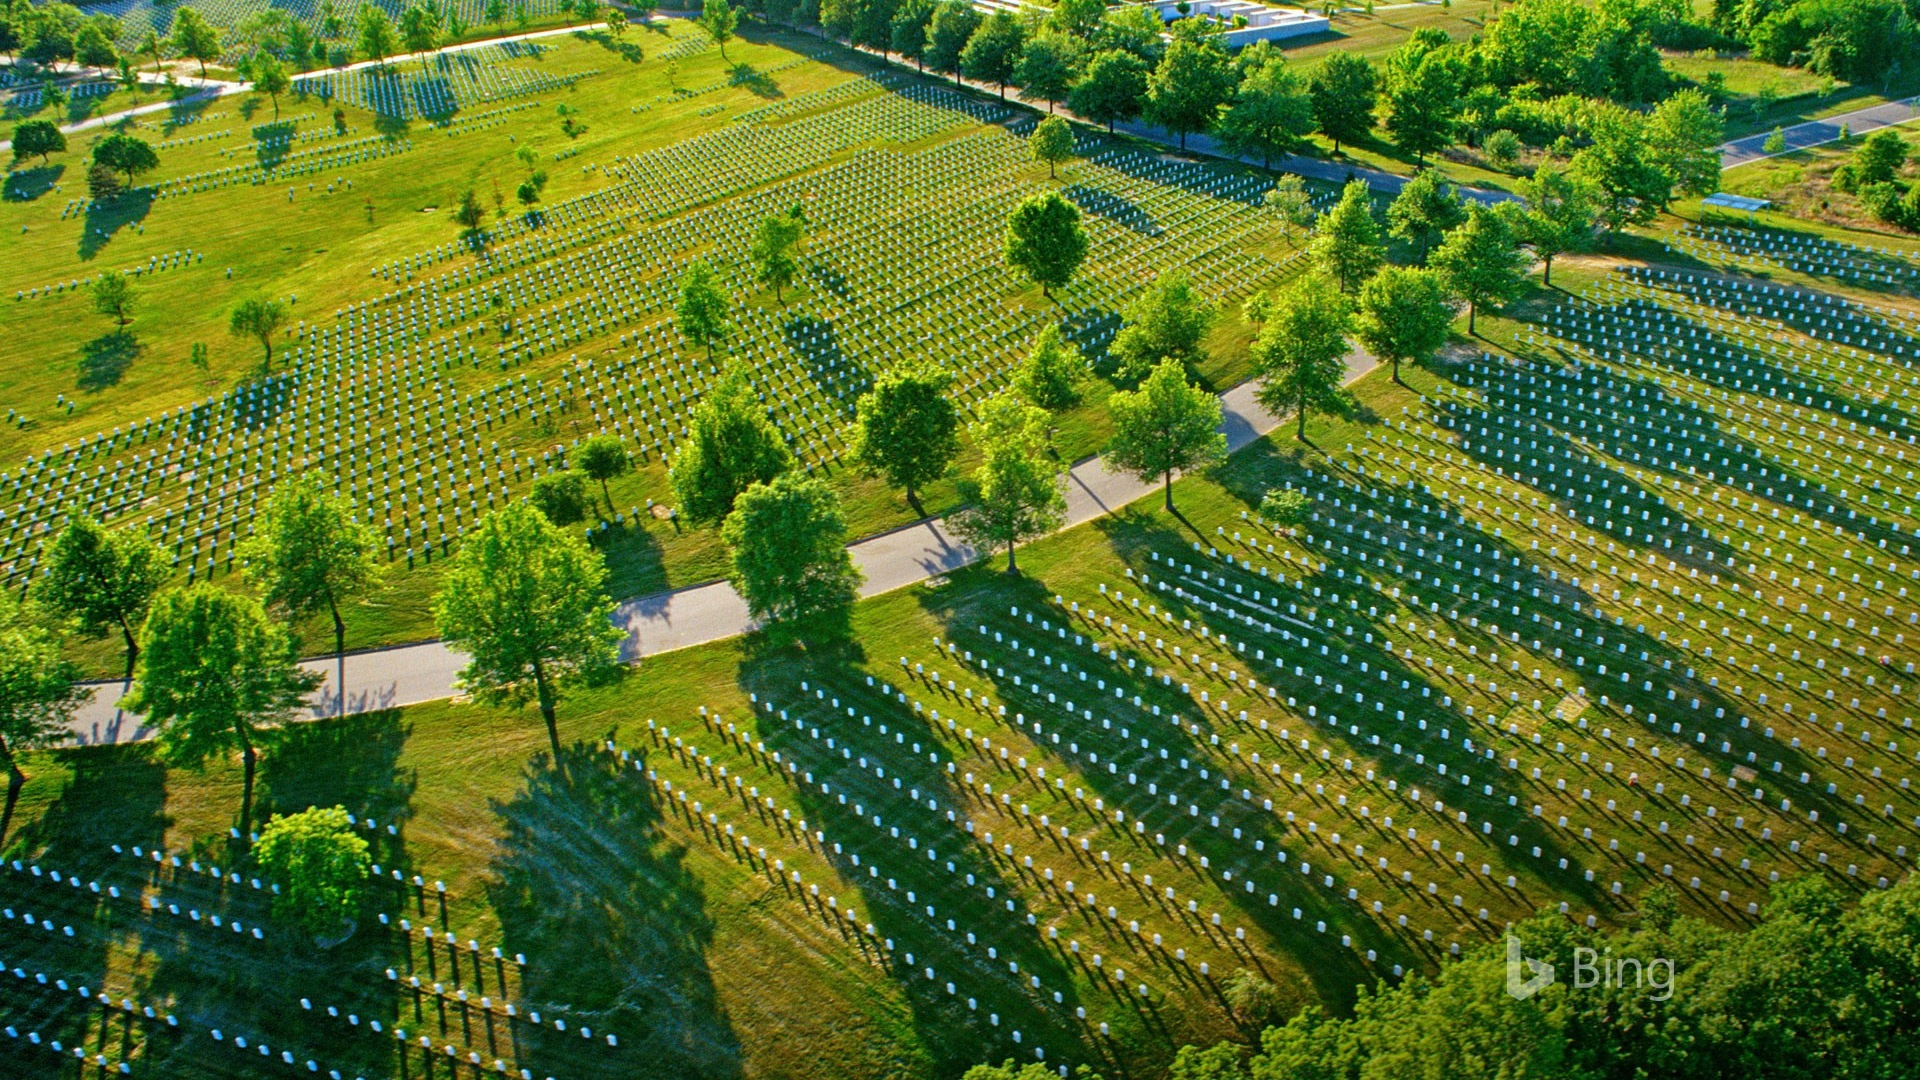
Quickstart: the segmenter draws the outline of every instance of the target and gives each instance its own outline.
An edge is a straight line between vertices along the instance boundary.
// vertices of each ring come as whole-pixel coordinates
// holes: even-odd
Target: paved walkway
[[[1786,148],[1779,154],[1790,153],[1836,141],[1843,125],[1854,135],[1911,121],[1920,115],[1920,96],[1864,108],[1827,118],[1804,122],[1782,130]],[[1766,152],[1763,147],[1772,132],[1762,132],[1725,143],[1720,147],[1722,168],[1727,169],[1777,156]]]
[[[719,581],[618,603],[612,619],[628,633],[621,652],[627,661],[740,635],[752,628],[745,603],[727,582]],[[356,713],[451,697],[464,656],[436,641],[348,655],[345,661],[346,710]],[[942,519],[932,519],[855,542],[848,550],[866,578],[860,595],[871,596],[905,587],[978,560],[979,552],[949,535]],[[1097,457],[1077,463],[1068,474],[1066,528],[1078,526],[1159,491],[1159,483],[1108,472]],[[120,680],[92,684],[95,698],[77,715],[72,738],[79,744],[117,743],[142,740],[151,734],[135,716],[115,708],[128,687]],[[1224,433],[1230,450],[1239,450],[1275,428],[1282,421],[1254,401],[1254,384],[1248,381],[1221,395]],[[302,665],[327,679],[311,701],[312,716],[325,718],[339,710],[337,661],[330,657],[308,660]],[[1349,357],[1346,383],[1350,384],[1377,366],[1371,357],[1357,352]]]

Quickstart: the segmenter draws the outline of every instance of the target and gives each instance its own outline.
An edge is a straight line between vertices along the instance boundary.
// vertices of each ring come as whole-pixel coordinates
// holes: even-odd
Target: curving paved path
[[[727,582],[717,581],[618,603],[612,620],[627,632],[621,654],[628,661],[744,634],[752,625],[745,603]],[[465,657],[436,640],[353,654],[345,658],[346,711],[362,712],[451,697]],[[980,553],[947,533],[943,519],[931,519],[858,541],[848,549],[866,579],[860,595],[871,596],[908,586],[976,561]],[[1068,473],[1066,528],[1078,526],[1159,491],[1159,484],[1107,471],[1098,457],[1078,462]],[[152,734],[136,716],[115,708],[127,685],[121,680],[93,683],[94,699],[80,710],[72,727],[72,743],[83,744],[138,742]],[[1279,426],[1282,420],[1254,401],[1254,383],[1247,381],[1222,394],[1222,427],[1230,451],[1239,450]],[[332,715],[338,710],[340,687],[336,661],[329,657],[304,661],[303,666],[326,677],[309,704],[314,718]],[[1373,358],[1357,351],[1348,358],[1346,383],[1350,384],[1377,366]]]
[[[1920,96],[1868,107],[1831,117],[1804,122],[1781,130],[1786,146],[1779,154],[1791,153],[1836,141],[1844,124],[1852,136],[1908,122],[1920,116]],[[1761,132],[1725,143],[1720,147],[1722,168],[1731,168],[1781,155],[1766,152],[1763,146],[1772,132]]]

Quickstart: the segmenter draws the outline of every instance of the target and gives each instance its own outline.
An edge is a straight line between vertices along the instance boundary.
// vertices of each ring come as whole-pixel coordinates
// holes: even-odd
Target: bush
[[[371,859],[366,841],[355,833],[344,807],[316,808],[272,819],[265,827],[254,853],[265,877],[279,887],[272,903],[273,915],[313,935],[336,934],[348,926],[358,908]]]
[[[1880,221],[1891,224],[1903,224],[1905,220],[1901,189],[1894,183],[1884,181],[1859,185],[1858,196],[1862,204],[1873,217]]]
[[[569,470],[564,472],[547,474],[537,478],[533,484],[527,500],[554,525],[563,526],[575,524],[583,520],[591,508],[585,476],[576,470]]]
[[[1303,491],[1292,489],[1275,489],[1267,493],[1261,501],[1260,512],[1268,521],[1278,526],[1293,527],[1305,520],[1310,501]]]
[[[1512,130],[1500,129],[1489,134],[1484,141],[1484,150],[1489,161],[1503,168],[1510,168],[1518,159],[1522,144],[1519,138]]]

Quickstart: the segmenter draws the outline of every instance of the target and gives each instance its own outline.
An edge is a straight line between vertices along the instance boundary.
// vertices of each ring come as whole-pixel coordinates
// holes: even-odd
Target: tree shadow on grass
[[[150,187],[123,192],[109,199],[89,202],[76,254],[83,260],[91,260],[108,244],[120,229],[141,223],[150,211],[156,196]]]
[[[78,389],[90,393],[99,392],[117,385],[134,362],[146,349],[131,332],[123,328],[118,328],[81,345],[76,384]]]
[[[616,1061],[628,1063],[630,1074],[725,1080],[741,1075],[739,1042],[717,997],[706,957],[714,933],[700,882],[684,868],[684,851],[661,832],[662,808],[642,773],[576,744],[557,768],[541,753],[524,771],[525,786],[511,801],[491,803],[503,828],[486,893],[501,923],[503,949],[527,957],[521,977],[524,1007],[567,1020],[570,1031],[523,1024],[518,1030],[517,1058],[540,1075],[604,1075]],[[603,1032],[618,1035],[621,1046],[611,1051],[598,1037]],[[583,1025],[596,1031],[592,1042],[578,1034]]]
[[[0,195],[6,202],[30,202],[48,193],[59,180],[67,167],[63,164],[45,164],[9,173],[6,178],[4,188]]]
[[[644,58],[644,52],[640,44],[616,38],[606,31],[596,31],[580,35],[587,40],[595,43],[617,55],[630,64],[639,64]]]
[[[759,70],[747,63],[735,63],[730,69],[728,75],[730,85],[745,89],[757,96],[766,99],[778,99],[786,96],[775,79],[769,74]]]

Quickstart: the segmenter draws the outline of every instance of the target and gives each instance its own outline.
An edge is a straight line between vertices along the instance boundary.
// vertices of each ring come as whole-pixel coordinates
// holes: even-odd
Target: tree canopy
[[[1433,265],[1445,278],[1451,291],[1467,302],[1469,317],[1468,332],[1473,334],[1475,316],[1480,305],[1502,303],[1516,296],[1524,286],[1527,260],[1520,248],[1506,207],[1496,208],[1475,205],[1470,210],[1467,222],[1453,231],[1433,256]]]
[[[737,497],[755,482],[767,482],[793,467],[794,459],[743,375],[732,371],[709,389],[690,415],[688,436],[671,463],[668,476],[680,511],[692,524],[717,524],[730,513]]]
[[[249,337],[259,341],[263,348],[263,369],[271,369],[274,336],[289,317],[288,305],[284,301],[256,297],[243,300],[233,308],[229,320],[229,332],[237,337]]]
[[[1332,209],[1320,217],[1309,251],[1317,267],[1332,278],[1343,292],[1352,293],[1385,262],[1378,223],[1373,215],[1371,194],[1365,182],[1357,179],[1346,183],[1340,199]]]
[[[1400,366],[1402,362],[1428,363],[1446,343],[1456,307],[1443,275],[1431,270],[1389,267],[1376,274],[1360,289],[1355,333],[1361,345],[1377,358],[1390,362],[1393,381],[1400,382]]]
[[[47,609],[73,620],[82,634],[97,639],[117,628],[124,636],[128,659],[127,670],[131,675],[139,652],[138,628],[155,593],[169,572],[161,551],[144,530],[130,525],[110,532],[94,518],[76,514],[56,538],[47,554],[48,570],[36,593]]]
[[[731,554],[729,577],[755,619],[795,631],[841,625],[856,598],[861,578],[846,549],[847,531],[837,498],[825,481],[789,471],[767,483],[756,483],[744,492],[720,529]]]
[[[1079,209],[1056,192],[1050,190],[1023,200],[1009,217],[1004,246],[1006,262],[1043,286],[1043,293],[1050,296],[1052,289],[1064,286],[1078,270],[1086,255],[1088,244]]]
[[[1051,454],[1048,413],[1002,392],[986,400],[978,410],[979,420],[968,427],[983,456],[982,464],[960,485],[968,505],[949,519],[950,527],[964,540],[982,549],[1007,548],[1009,573],[1017,572],[1016,544],[1053,530],[1064,520],[1063,465]]]
[[[1125,380],[1138,381],[1163,359],[1171,359],[1196,368],[1206,357],[1204,342],[1216,319],[1216,311],[1183,272],[1163,272],[1150,288],[1130,303],[1123,313],[1124,323],[1108,349],[1116,361],[1116,375]]]
[[[729,299],[708,262],[699,259],[687,267],[681,278],[679,298],[676,308],[676,326],[688,343],[696,347],[704,347],[710,360],[714,344],[725,339],[731,331],[729,320]]]
[[[253,535],[239,548],[249,577],[259,585],[266,604],[298,618],[326,611],[333,623],[337,656],[345,653],[345,624],[340,605],[348,598],[365,593],[379,582],[381,565],[375,553],[375,531],[360,519],[355,503],[336,494],[328,476],[311,470],[277,486],[262,504]]]
[[[1023,401],[1052,413],[1075,405],[1080,397],[1078,386],[1086,374],[1086,363],[1078,348],[1064,337],[1057,323],[1050,322],[1043,327],[1032,350],[1013,374],[1013,388]]]
[[[1159,362],[1136,391],[1117,391],[1107,399],[1112,432],[1104,457],[1108,468],[1134,474],[1143,480],[1162,479],[1166,510],[1175,510],[1171,487],[1174,472],[1202,469],[1226,459],[1226,438],[1219,430],[1223,411],[1218,397],[1188,382],[1184,364],[1170,357]]]
[[[1273,298],[1264,323],[1249,352],[1260,383],[1255,393],[1256,400],[1274,414],[1295,413],[1297,437],[1304,441],[1307,416],[1314,411],[1340,412],[1347,408],[1343,384],[1353,315],[1351,300],[1325,275],[1312,273],[1302,277]]]
[[[852,448],[853,459],[869,472],[883,478],[890,486],[904,489],[908,501],[917,505],[918,490],[946,474],[959,451],[959,412],[946,394],[953,378],[929,362],[907,360],[883,370],[871,389],[858,398]]]
[[[280,887],[272,899],[273,916],[310,935],[333,934],[345,928],[359,909],[371,863],[369,844],[355,832],[346,809],[336,806],[325,808],[317,807],[275,817],[266,823],[253,853],[264,878]]]

